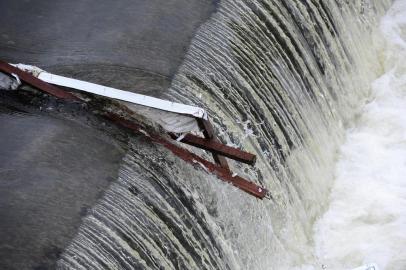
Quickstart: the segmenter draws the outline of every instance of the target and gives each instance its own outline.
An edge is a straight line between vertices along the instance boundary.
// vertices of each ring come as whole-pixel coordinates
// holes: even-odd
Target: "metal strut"
[[[132,121],[129,121],[115,114],[107,114],[106,117],[122,126],[131,130],[139,134],[142,134],[148,138],[152,141],[159,144],[163,146],[169,150],[174,154],[190,164],[198,164],[203,167],[210,172],[213,173],[222,180],[230,183],[249,194],[258,198],[262,199],[266,197],[268,192],[265,188],[259,186],[254,183],[247,180],[239,176],[234,174],[228,169],[222,167],[218,165],[206,160],[193,153],[170,142],[161,136],[154,133],[149,133],[142,129],[143,128]]]
[[[204,136],[208,141],[212,142],[219,143],[219,139],[215,136],[213,127],[210,121],[207,119],[196,118],[197,124],[198,122],[199,127],[202,131]],[[228,162],[224,156],[218,154],[213,152],[212,154],[214,161],[218,164],[223,168],[227,170],[229,170]]]
[[[47,83],[26,72],[23,71],[5,62],[0,60],[0,70],[12,76],[15,74],[23,81],[33,87],[49,93],[49,94],[58,98],[72,100],[80,100],[72,94],[57,87]]]
[[[179,141],[183,143],[203,149],[211,152],[214,154],[223,156],[241,162],[251,165],[254,165],[256,161],[256,156],[250,153],[241,150],[236,148],[231,147],[215,141],[202,138],[192,134],[186,134],[180,137],[173,133],[169,133],[172,139]]]

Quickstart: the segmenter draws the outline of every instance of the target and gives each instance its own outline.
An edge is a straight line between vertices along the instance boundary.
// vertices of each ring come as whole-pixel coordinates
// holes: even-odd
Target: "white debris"
[[[9,76],[5,74],[0,72],[0,90],[16,90],[21,84],[21,82],[15,78]]]
[[[180,142],[181,141],[182,141],[186,134],[185,133],[183,134],[176,139],[176,141]]]
[[[179,133],[198,131],[198,126],[195,118],[208,119],[207,112],[202,108],[173,102],[131,92],[100,85],[88,82],[65,77],[49,73],[37,67],[23,64],[11,64],[14,66],[33,75],[46,82],[57,85],[67,87],[102,96],[115,99],[129,103],[129,108],[157,123],[162,126],[165,130],[172,132]]]

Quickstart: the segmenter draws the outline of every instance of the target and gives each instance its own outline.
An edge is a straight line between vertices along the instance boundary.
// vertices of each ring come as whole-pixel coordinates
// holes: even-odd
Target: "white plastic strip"
[[[188,115],[199,118],[207,119],[207,114],[205,110],[201,108],[182,104],[147,96],[130,92],[117,89],[96,84],[48,73],[36,67],[22,64],[15,64],[16,67],[29,72],[40,79],[46,82],[57,85],[71,88],[111,98],[129,102],[140,105],[165,111],[181,114]]]

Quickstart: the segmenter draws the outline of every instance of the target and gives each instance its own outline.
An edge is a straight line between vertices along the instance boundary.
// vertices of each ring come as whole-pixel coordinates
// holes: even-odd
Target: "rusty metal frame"
[[[256,161],[256,155],[241,150],[236,148],[231,147],[215,141],[202,138],[192,134],[187,134],[183,136],[178,137],[175,133],[169,133],[172,139],[176,140],[183,143],[203,149],[211,152],[215,154],[220,155],[244,163],[251,165],[254,165]]]
[[[122,117],[115,114],[109,114],[105,116],[116,123],[137,133],[137,134],[141,134],[148,138],[152,141],[163,146],[169,150],[174,154],[190,164],[197,164],[203,167],[210,172],[215,174],[219,178],[224,181],[232,184],[238,188],[251,195],[257,198],[262,199],[266,197],[268,192],[265,188],[259,186],[254,183],[247,180],[237,175],[233,174],[230,170],[206,160],[193,153],[170,142],[161,136],[153,133],[149,133],[143,129],[138,125],[132,121],[127,120]]]
[[[61,88],[55,86],[47,83],[26,72],[23,71],[5,62],[0,60],[0,71],[4,72],[10,75],[17,75],[21,81],[23,81],[27,84],[31,86],[46,92],[55,97],[63,99],[74,100],[79,100],[77,97],[70,93],[61,89]]]
[[[223,180],[230,183],[249,194],[261,199],[265,198],[269,194],[267,190],[231,172],[225,157],[226,156],[251,165],[255,163],[255,156],[249,153],[221,144],[214,134],[214,130],[209,120],[196,118],[199,126],[203,132],[205,139],[190,134],[186,135],[183,142],[192,145],[211,151],[216,164],[204,159],[193,153],[170,142],[163,137],[151,132],[146,134],[140,126],[117,115],[109,114],[107,117],[122,126],[140,134],[143,134],[152,141],[163,146],[185,161],[192,164],[198,164],[202,166],[207,170]],[[0,60],[0,71],[4,72],[10,75],[15,75],[27,84],[58,98],[74,101],[80,101],[80,99],[71,93],[41,80],[27,72],[21,70],[5,62]]]
[[[196,119],[196,120],[200,129],[202,130],[204,137],[208,140],[213,142],[220,143],[219,139],[215,136],[214,130],[212,125],[210,121],[207,119],[208,120],[197,118]],[[216,153],[212,153],[213,158],[216,163],[220,165],[223,169],[229,170],[229,166],[227,161],[225,157]]]

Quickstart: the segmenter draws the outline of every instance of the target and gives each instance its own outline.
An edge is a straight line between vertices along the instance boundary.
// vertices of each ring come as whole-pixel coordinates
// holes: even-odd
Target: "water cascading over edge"
[[[340,1],[226,0],[220,2],[216,13],[199,30],[191,45],[189,52],[166,97],[171,100],[202,106],[208,110],[223,140],[257,154],[257,169],[232,163],[234,170],[264,185],[271,191],[272,200],[260,202],[174,158],[161,148],[148,146],[139,138],[133,138],[118,180],[85,220],[77,236],[62,257],[59,266],[65,268],[101,269],[106,267],[122,269],[142,268],[187,269],[289,269],[303,264],[312,258],[312,225],[323,210],[331,183],[336,149],[342,138],[345,125],[356,113],[369,91],[368,84],[377,74],[371,63],[376,60],[373,29],[391,1]]]

